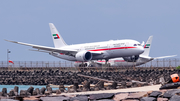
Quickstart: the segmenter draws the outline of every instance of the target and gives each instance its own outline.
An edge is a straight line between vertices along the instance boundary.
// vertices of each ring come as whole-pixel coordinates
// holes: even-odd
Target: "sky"
[[[7,61],[7,48],[12,52],[9,55],[10,60],[17,61],[61,61],[61,59],[52,56],[46,53],[31,51],[29,51],[30,47],[4,41],[4,39],[17,41],[45,46],[54,47],[49,27],[49,22],[54,24],[65,41],[68,45],[75,44],[86,43],[122,39],[131,39],[139,41],[141,43],[147,40],[149,36],[153,35],[153,40],[151,49],[150,54],[151,57],[155,57],[171,55],[179,55],[175,58],[180,58],[179,50],[180,50],[179,40],[180,36],[180,1],[178,0],[122,0],[56,0],[0,0],[0,5],[0,61]]]

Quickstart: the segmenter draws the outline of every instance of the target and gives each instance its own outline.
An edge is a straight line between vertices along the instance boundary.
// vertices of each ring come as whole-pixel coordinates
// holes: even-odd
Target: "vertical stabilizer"
[[[64,41],[62,37],[59,33],[57,29],[56,28],[53,23],[49,23],[50,28],[52,37],[53,39],[54,44],[55,48],[59,48],[63,46],[66,46],[67,45]]]
[[[144,53],[140,54],[144,56],[149,56],[151,45],[153,37],[154,36],[150,36],[147,41],[145,45],[144,46]]]

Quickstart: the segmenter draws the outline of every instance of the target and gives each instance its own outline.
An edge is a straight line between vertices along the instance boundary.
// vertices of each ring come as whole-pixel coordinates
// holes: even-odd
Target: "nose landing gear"
[[[81,62],[83,63],[78,66],[80,67],[87,67],[87,63],[85,63]]]

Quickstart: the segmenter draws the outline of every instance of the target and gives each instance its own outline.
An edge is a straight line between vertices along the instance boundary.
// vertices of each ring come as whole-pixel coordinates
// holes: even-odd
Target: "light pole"
[[[9,67],[9,53],[10,53],[9,49],[7,49],[7,67]]]

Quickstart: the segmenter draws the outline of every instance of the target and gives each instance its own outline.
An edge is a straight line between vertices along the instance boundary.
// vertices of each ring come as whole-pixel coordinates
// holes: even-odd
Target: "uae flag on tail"
[[[147,44],[143,47],[145,48],[149,48],[150,46],[150,44]]]
[[[53,34],[54,39],[60,39],[60,38],[58,34]]]
[[[7,62],[14,64],[14,62],[10,60]]]

